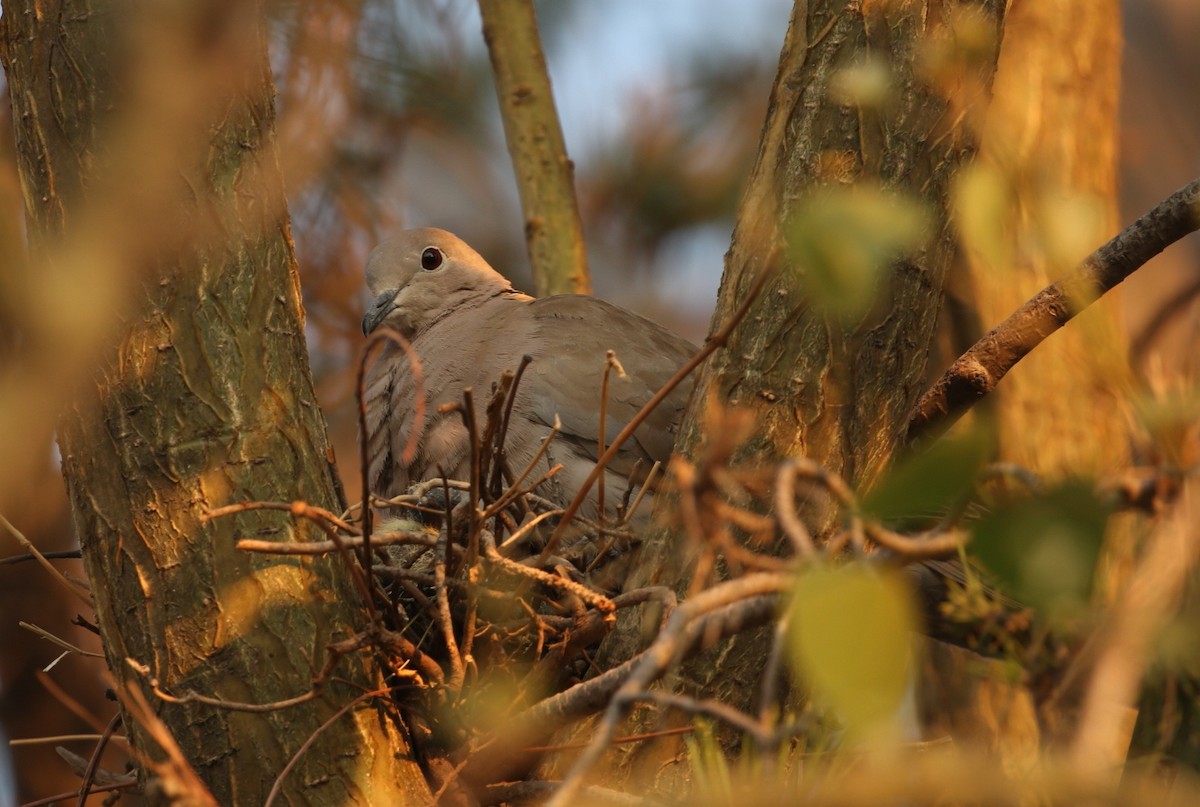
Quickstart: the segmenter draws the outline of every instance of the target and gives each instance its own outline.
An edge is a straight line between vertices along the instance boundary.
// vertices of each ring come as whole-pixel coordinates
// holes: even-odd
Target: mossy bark
[[[166,689],[241,702],[267,703],[304,694],[324,662],[326,644],[352,634],[365,620],[341,559],[285,559],[239,553],[233,543],[242,536],[299,540],[308,529],[282,514],[245,514],[204,522],[202,516],[214,507],[250,500],[296,500],[338,510],[339,486],[307,364],[303,313],[286,209],[274,151],[273,94],[258,4],[203,2],[157,6],[53,0],[3,5],[3,57],[14,105],[20,166],[33,251],[47,272],[72,263],[120,275],[119,318],[102,328],[96,363],[59,419],[62,462],[109,665],[119,686],[142,686],[126,658],[148,666]],[[378,685],[371,662],[353,655],[342,660],[319,698],[289,709],[259,713],[151,701],[202,780],[221,804],[262,804],[275,778],[298,750],[340,707]],[[425,804],[430,795],[393,714],[369,701],[325,727],[286,780],[282,800],[290,804]],[[136,749],[150,760],[162,758],[155,744],[131,726]]]

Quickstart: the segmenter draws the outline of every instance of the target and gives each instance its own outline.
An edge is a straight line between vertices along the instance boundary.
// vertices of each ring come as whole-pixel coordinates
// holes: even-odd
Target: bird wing
[[[594,460],[598,458],[599,411],[607,350],[614,350],[628,377],[610,373],[606,411],[605,436],[609,443],[696,349],[692,345],[648,319],[589,296],[563,295],[534,300],[526,306],[533,322],[531,364],[521,385],[530,397],[529,414],[548,426],[561,419],[563,437],[576,443],[580,451]],[[612,468],[626,474],[635,462],[665,461],[669,457],[692,384],[690,380],[676,389],[644,422]]]

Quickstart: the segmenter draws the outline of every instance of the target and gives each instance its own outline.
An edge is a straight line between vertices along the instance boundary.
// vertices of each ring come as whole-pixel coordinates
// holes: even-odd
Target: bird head
[[[383,242],[372,251],[366,266],[367,285],[374,299],[361,322],[364,335],[368,335],[383,324],[410,338],[458,306],[513,292],[510,282],[497,272],[471,247],[449,232],[434,228],[422,228],[405,231]]]

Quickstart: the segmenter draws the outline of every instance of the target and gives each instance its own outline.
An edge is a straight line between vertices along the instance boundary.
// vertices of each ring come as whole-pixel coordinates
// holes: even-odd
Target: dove
[[[405,493],[411,485],[435,478],[469,479],[470,436],[459,411],[439,412],[439,406],[463,401],[464,388],[473,389],[478,430],[482,432],[489,392],[505,371],[516,371],[525,355],[531,359],[517,386],[505,446],[508,465],[514,475],[524,472],[557,422],[561,429],[527,479],[534,480],[559,463],[563,468],[533,491],[563,508],[574,496],[598,460],[601,390],[607,351],[613,349],[627,376],[610,375],[604,439],[610,442],[697,348],[648,319],[594,297],[569,294],[538,298],[519,292],[477,252],[453,234],[433,227],[404,231],[375,247],[366,264],[366,280],[373,300],[361,324],[365,336],[382,327],[392,328],[409,341],[420,363],[420,385],[411,360],[399,345],[388,341],[367,374],[365,389],[369,482],[373,493],[387,497]],[[606,510],[622,500],[628,488],[639,484],[655,461],[667,461],[692,386],[681,385],[657,407],[605,468]],[[595,485],[580,513],[594,519],[599,512]],[[404,449],[416,428],[416,451],[406,461]],[[417,394],[424,395],[423,417],[418,418]]]

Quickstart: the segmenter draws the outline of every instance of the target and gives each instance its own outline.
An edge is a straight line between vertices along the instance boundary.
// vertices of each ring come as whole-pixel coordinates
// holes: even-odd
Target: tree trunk
[[[126,659],[146,665],[167,691],[265,704],[307,693],[332,641],[345,638],[366,621],[341,559],[285,560],[239,553],[233,546],[239,535],[299,540],[310,528],[279,513],[247,513],[206,522],[201,517],[212,508],[246,500],[298,500],[337,510],[339,488],[307,365],[302,309],[285,205],[274,150],[272,93],[259,5],[217,2],[140,6],[50,0],[3,5],[3,58],[11,91],[31,241],[42,270],[64,280],[52,301],[100,346],[63,342],[63,363],[78,370],[95,363],[58,425],[63,466],[109,665],[119,688],[144,685]],[[211,793],[222,804],[262,804],[275,778],[300,748],[342,706],[379,685],[362,658],[355,653],[341,660],[320,696],[299,706],[262,713],[163,702],[146,695]],[[395,716],[369,700],[323,730],[285,781],[288,804],[407,804],[430,800],[422,774],[409,755]],[[153,762],[164,754],[125,714],[137,751]],[[116,290],[90,299],[96,288]]]
[[[1058,0],[1017,4],[1008,15],[993,97],[972,182],[960,184],[965,267],[970,303],[984,329],[996,324],[1073,266],[1116,230],[1116,119],[1119,87],[1120,9],[1116,0]],[[1094,477],[1128,467],[1130,456],[1124,396],[1128,371],[1114,294],[1109,295],[1031,353],[998,387],[987,406],[988,417],[994,418],[997,460],[1014,463],[1052,480],[1072,476]],[[978,661],[948,647],[934,647],[933,702],[959,702],[960,709],[940,709],[934,723],[947,723],[960,736],[978,736],[1016,771],[1029,763],[1040,745],[1038,716],[1027,688],[1002,683],[1002,671],[992,679],[969,672],[980,668]],[[1110,543],[1119,549],[1114,555],[1127,563],[1131,523],[1119,517],[1110,528]],[[1065,733],[1072,726],[1068,714],[1057,712],[1048,716],[1052,733]]]
[[[790,457],[807,456],[859,486],[868,485],[888,463],[906,430],[908,415],[919,394],[939,308],[942,284],[955,250],[948,203],[950,183],[960,165],[974,153],[976,129],[994,71],[1006,3],[994,0],[980,4],[944,1],[853,4],[828,0],[796,3],[786,35],[756,164],[740,207],[711,329],[715,334],[744,299],[761,271],[774,273],[727,344],[703,368],[676,447],[685,457],[696,461],[715,432],[704,421],[714,403],[747,412],[754,432],[734,457],[768,464]],[[880,298],[858,318],[840,319],[804,293],[806,266],[786,246],[788,231],[808,194],[825,187],[877,185],[918,200],[929,213],[929,236],[921,252],[893,265],[878,285]],[[742,635],[689,664],[679,676],[688,690],[746,709],[757,693],[769,639],[761,631]],[[654,534],[642,549],[626,588],[662,584],[684,590],[693,575],[696,548],[675,532]],[[876,106],[848,103],[837,95],[841,69],[874,60],[885,62],[891,71],[889,98]],[[935,75],[920,72],[919,63],[967,25],[981,47],[958,74],[954,93]],[[625,776],[636,770],[662,781],[686,766],[662,764],[678,754],[679,741],[663,740],[624,754],[619,764]],[[604,648],[610,656],[627,657],[645,641],[633,619],[625,619]],[[821,528],[831,527],[830,514],[815,514]]]

